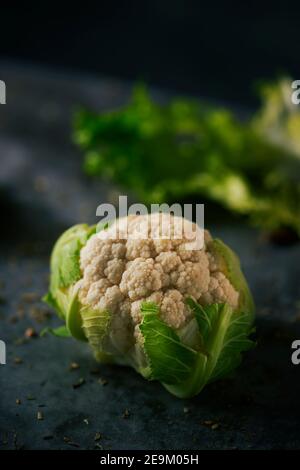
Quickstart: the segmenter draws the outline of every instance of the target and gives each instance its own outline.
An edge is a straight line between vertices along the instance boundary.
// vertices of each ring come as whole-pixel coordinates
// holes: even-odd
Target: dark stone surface
[[[97,365],[86,344],[47,336],[23,340],[26,329],[32,327],[38,332],[46,326],[60,324],[54,314],[30,293],[40,296],[46,291],[48,280],[48,257],[53,243],[62,230],[78,221],[94,222],[96,205],[115,199],[116,193],[107,183],[88,180],[81,174],[81,156],[70,142],[70,122],[74,104],[85,104],[98,108],[118,105],[128,97],[129,85],[109,81],[44,74],[37,71],[1,67],[1,79],[6,80],[8,92],[7,105],[0,107],[0,136],[1,246],[0,277],[1,281],[0,338],[7,343],[7,365],[0,365],[0,449],[61,449],[79,448],[130,449],[299,448],[300,390],[300,370],[291,363],[291,342],[300,337],[299,307],[300,246],[274,247],[264,241],[256,231],[229,221],[210,227],[213,233],[232,245],[240,256],[257,304],[257,348],[247,354],[235,376],[207,387],[197,398],[182,401],[170,395],[157,383],[147,383],[131,369]],[[71,361],[79,364],[79,370],[69,371]],[[85,381],[80,387],[72,388],[82,377]],[[213,430],[205,421],[219,424]],[[42,412],[43,420],[36,419],[38,411]],[[95,434],[100,432],[101,438],[95,441]],[[130,415],[124,418],[125,409]]]

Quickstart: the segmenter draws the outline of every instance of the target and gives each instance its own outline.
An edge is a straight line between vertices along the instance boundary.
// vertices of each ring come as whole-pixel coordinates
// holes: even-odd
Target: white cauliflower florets
[[[226,302],[233,307],[237,307],[238,303],[239,294],[233,287],[229,281],[222,272],[218,271],[212,273],[210,279],[208,291],[204,294],[202,299],[206,304],[217,303],[224,303]]]
[[[83,276],[80,292],[81,303],[100,309],[109,311],[114,315],[131,322],[133,327],[138,327],[142,318],[140,310],[143,301],[154,301],[160,308],[161,318],[170,326],[176,329],[180,328],[189,320],[191,313],[185,302],[186,297],[192,297],[200,303],[227,302],[234,308],[238,306],[239,294],[221,271],[216,258],[209,249],[211,238],[209,232],[204,231],[204,245],[202,249],[194,250],[186,250],[186,244],[191,242],[190,237],[172,238],[182,226],[182,218],[163,214],[141,216],[131,216],[121,219],[114,238],[113,234],[116,226],[114,225],[90,238],[80,254],[80,263]],[[185,220],[190,233],[195,233],[196,225]],[[135,239],[137,233],[143,233],[148,239]],[[128,239],[124,239],[124,228],[128,226]],[[154,238],[158,235],[162,238]],[[114,322],[118,321],[115,317]]]
[[[161,272],[156,267],[153,258],[137,258],[129,264],[126,270],[124,271],[120,285],[121,292],[126,296],[128,296],[132,301],[145,297],[158,290],[162,287],[162,279]]]

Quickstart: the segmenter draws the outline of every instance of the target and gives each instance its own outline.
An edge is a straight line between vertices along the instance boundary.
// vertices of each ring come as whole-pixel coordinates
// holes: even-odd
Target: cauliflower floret
[[[217,303],[222,303],[227,302],[233,309],[237,308],[238,304],[239,296],[238,292],[234,289],[230,282],[221,271],[213,273],[210,279],[208,290],[205,294],[201,296],[201,302],[206,304]]]
[[[95,275],[99,277],[104,275],[105,270],[109,261],[113,261],[124,258],[126,250],[125,246],[121,243],[117,243],[112,240],[100,240],[96,234],[90,238],[87,245],[81,250],[80,259],[80,263],[81,269],[86,277],[91,280],[95,279]]]
[[[83,302],[91,305],[94,306],[98,303],[100,298],[105,295],[106,290],[111,286],[110,282],[105,278],[103,278],[98,281],[92,283],[85,296],[84,291],[82,288],[79,292],[80,296],[80,300]]]
[[[208,251],[207,255],[209,263],[209,269],[211,273],[219,270],[218,264],[216,258],[210,253]]]
[[[126,254],[126,247],[124,242],[122,243],[117,242],[112,244],[111,252],[114,258],[123,259],[125,258]]]
[[[178,271],[171,274],[172,279],[174,286],[178,289],[180,293],[192,296],[197,300],[202,294],[208,290],[209,282],[209,277],[208,260],[204,255],[202,263],[194,263],[190,261],[186,261],[179,266]]]
[[[153,292],[160,289],[162,285],[161,273],[155,268],[153,258],[148,259],[138,258],[132,262],[128,268],[123,274],[120,286],[121,291],[124,295],[128,295],[130,299],[135,300],[148,296]]]
[[[115,258],[109,261],[108,262],[106,267],[104,271],[104,274],[107,278],[112,284],[119,284],[120,281],[124,270],[125,261],[120,259]]]
[[[80,264],[83,276],[80,291],[80,299],[82,303],[91,305],[96,308],[108,310],[113,314],[124,318],[125,324],[129,320],[137,332],[142,319],[140,308],[142,302],[153,301],[160,307],[161,317],[166,323],[176,329],[180,328],[189,320],[190,312],[185,303],[186,297],[192,297],[204,304],[215,302],[227,302],[234,308],[238,306],[239,294],[221,271],[216,257],[210,250],[211,234],[204,230],[204,245],[202,249],[187,250],[187,245],[196,235],[196,227],[194,223],[185,221],[181,218],[160,213],[147,216],[132,216],[120,219],[106,230],[92,236],[81,251]],[[137,238],[137,234],[147,234],[149,239]],[[186,232],[180,237],[178,236],[183,226]],[[125,239],[125,231],[128,227],[128,239]]]
[[[182,326],[186,321],[189,315],[189,311],[184,301],[184,296],[177,290],[174,289],[167,291],[163,297],[161,304],[161,318],[170,326],[176,329]]]
[[[126,248],[126,258],[129,260],[133,260],[140,257],[145,258],[149,258],[153,257],[153,242],[152,240],[136,239],[138,240],[132,239],[128,240],[127,239]]]
[[[99,238],[95,235],[89,239],[88,244],[87,244],[81,249],[80,256],[80,262],[81,270],[84,271],[89,265],[99,252],[100,245],[101,241],[100,242]]]
[[[181,263],[180,257],[174,252],[168,251],[170,252],[163,252],[159,254],[156,258],[156,263],[160,264],[162,266],[163,270],[165,273],[169,273],[177,268]]]
[[[122,317],[126,317],[126,318],[130,317],[131,307],[132,305],[129,299],[125,299],[120,305],[119,308],[120,306],[119,312]]]
[[[205,229],[204,232],[204,242],[206,246],[211,240],[212,242],[212,237],[209,231]]]
[[[119,308],[119,305],[123,299],[123,296],[118,286],[114,286],[110,287],[106,290],[104,295],[100,297],[99,302],[94,306],[100,310],[107,310],[113,313],[117,312]]]
[[[162,291],[158,291],[153,293],[149,296],[144,299],[135,301],[131,304],[131,315],[134,322],[137,326],[141,321],[142,319],[141,306],[142,302],[153,302],[159,306],[161,306],[162,298],[163,300],[163,295]]]
[[[156,254],[159,254],[165,252],[169,252],[172,250],[173,246],[171,240],[167,239],[155,239],[154,241],[153,239],[153,244],[156,251]]]

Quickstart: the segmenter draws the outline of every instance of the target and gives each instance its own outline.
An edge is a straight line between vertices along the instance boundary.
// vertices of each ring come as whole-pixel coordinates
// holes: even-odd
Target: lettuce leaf
[[[209,106],[202,102],[176,98],[161,106],[153,100],[145,87],[140,85],[135,87],[129,104],[116,110],[99,113],[82,110],[75,116],[74,139],[84,152],[84,171],[91,176],[106,176],[125,190],[130,190],[142,202],[147,204],[179,201],[187,197],[201,197],[215,202],[235,213],[246,215],[252,223],[270,231],[288,227],[300,235],[300,189],[299,130],[300,122],[298,106],[286,108],[281,93],[282,86],[280,81],[267,96],[262,112],[243,122],[239,121],[230,110]],[[282,136],[279,141],[270,136]],[[279,104],[275,102],[278,93]]]

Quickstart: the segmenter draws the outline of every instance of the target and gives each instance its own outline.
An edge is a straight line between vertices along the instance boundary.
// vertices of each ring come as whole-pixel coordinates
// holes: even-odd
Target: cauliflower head
[[[161,213],[148,215],[133,215],[115,221],[101,230],[83,224],[72,227],[59,238],[52,252],[50,288],[45,300],[56,309],[60,317],[65,320],[64,336],[71,335],[78,339],[88,341],[99,361],[130,365],[147,379],[158,380],[172,393],[181,398],[198,394],[206,384],[231,372],[240,362],[242,352],[253,346],[248,337],[253,328],[254,304],[237,257],[221,240],[213,239],[208,231],[202,231],[203,244],[191,246],[199,235],[199,227],[183,218]]]

